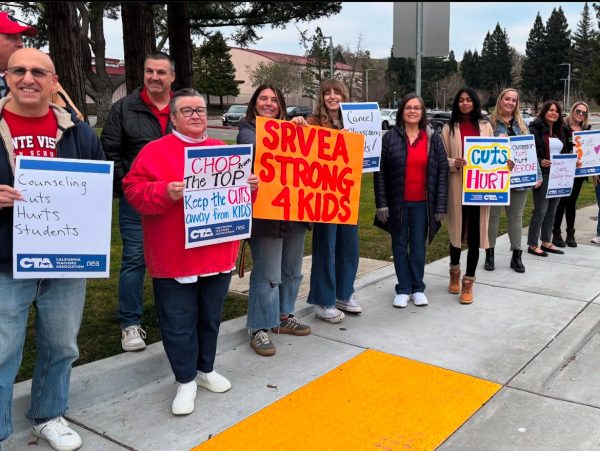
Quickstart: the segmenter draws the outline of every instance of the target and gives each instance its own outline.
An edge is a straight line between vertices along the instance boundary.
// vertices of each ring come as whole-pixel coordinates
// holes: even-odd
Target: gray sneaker
[[[276,349],[269,336],[267,332],[262,330],[260,330],[251,336],[250,342],[250,346],[254,349],[256,353],[262,356],[270,356],[275,355]]]
[[[121,341],[122,347],[124,351],[137,351],[145,349],[146,345],[144,340],[146,337],[146,332],[142,329],[140,325],[133,325],[122,329],[122,336]]]
[[[289,315],[287,319],[281,321],[279,325],[271,329],[273,333],[285,334],[289,334],[299,336],[303,336],[307,335],[311,333],[311,328],[297,320],[293,315]]]

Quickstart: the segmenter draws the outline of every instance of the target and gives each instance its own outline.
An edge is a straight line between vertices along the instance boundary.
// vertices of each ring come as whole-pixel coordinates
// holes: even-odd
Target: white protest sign
[[[538,163],[534,135],[509,136],[511,152],[511,158],[515,165],[511,171],[510,188],[517,188],[533,186],[536,185],[538,173]]]
[[[588,131],[581,131],[573,132],[573,152],[581,161],[582,165],[578,169],[577,167],[575,177],[600,174],[600,130],[590,130]]]
[[[102,278],[109,277],[111,237],[113,162],[54,158],[25,157],[20,155],[16,160],[15,186],[22,194],[23,200],[14,202],[13,225],[13,278]]]
[[[252,145],[242,145],[224,146],[186,147],[184,180],[185,184],[184,195],[185,249],[238,240],[250,237],[252,218],[252,204],[250,187],[247,180],[251,173],[252,163]]]
[[[381,130],[381,117],[379,107],[376,102],[366,102],[362,103],[340,103],[343,120],[344,128],[352,132],[363,134],[365,137],[363,167],[363,173],[379,171],[380,164],[382,131]]]
[[[566,197],[571,194],[575,175],[577,155],[573,154],[559,154],[557,155],[551,155],[551,160],[552,164],[550,168],[549,176],[549,180],[546,198]]]

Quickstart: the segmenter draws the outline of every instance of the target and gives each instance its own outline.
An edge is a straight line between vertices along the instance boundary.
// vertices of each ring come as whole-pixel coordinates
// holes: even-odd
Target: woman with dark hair
[[[570,196],[560,198],[556,211],[553,230],[553,237],[552,242],[559,247],[577,247],[577,243],[574,235],[575,231],[576,203],[582,186],[587,177],[576,177],[574,181],[573,188]],[[589,107],[584,101],[577,101],[573,105],[569,114],[565,119],[566,131],[566,144],[568,153],[573,153],[574,144],[573,141],[573,132],[577,131],[590,130],[591,126],[588,121]],[[561,233],[561,226],[564,215],[566,218],[566,240],[563,241]]]
[[[476,92],[471,88],[466,87],[459,90],[454,98],[450,120],[442,129],[442,138],[448,158],[449,172],[448,205],[448,229],[450,240],[450,278],[448,292],[455,294],[460,293],[460,304],[469,304],[473,303],[473,286],[477,264],[479,259],[479,248],[487,249],[489,245],[488,236],[488,229],[490,206],[462,205],[463,187],[462,177],[463,168],[467,162],[464,155],[464,137],[471,136],[493,136],[493,131],[489,122],[482,117],[480,102]],[[460,277],[461,273],[460,266],[461,245],[466,239],[468,246],[467,265],[461,288]]]
[[[310,287],[308,303],[314,305],[314,311],[315,317],[331,323],[339,323],[345,316],[344,311],[354,313],[361,313],[362,309],[355,297],[354,290],[354,282],[357,272],[359,259],[358,242],[358,226],[349,224],[315,223],[314,226],[312,248],[313,248]],[[314,114],[309,116],[306,121],[301,117],[297,117],[291,120],[299,126],[312,125],[342,130],[343,126],[340,103],[349,101],[349,95],[346,86],[338,80],[326,79],[321,82]]]
[[[252,233],[249,241],[253,260],[253,267],[250,277],[247,322],[247,328],[251,334],[250,345],[260,356],[271,356],[275,354],[276,349],[268,334],[269,328],[274,332],[302,336],[310,334],[311,328],[298,321],[293,314],[302,276],[302,265],[305,233],[308,224],[294,221],[272,220],[254,218],[252,224]],[[256,117],[261,116],[275,119],[286,120],[286,105],[281,89],[271,84],[263,84],[256,89],[249,103],[245,116],[239,124],[238,144],[256,144]]]
[[[394,263],[398,283],[395,287],[394,307],[405,308],[410,297],[416,306],[424,306],[428,304],[428,300],[424,293],[426,286],[423,282],[427,236],[430,244],[441,225],[441,221],[447,212],[448,176],[448,161],[441,138],[427,126],[424,100],[416,94],[409,94],[401,100],[398,110],[396,126],[383,137],[380,171],[374,173],[374,185],[377,214],[376,224],[381,225],[391,234]]]
[[[542,172],[542,183],[539,188],[533,190],[534,209],[531,217],[528,234],[528,253],[538,256],[546,257],[548,252],[558,254],[565,253],[550,241],[557,206],[561,198],[546,198],[551,164],[551,155],[559,153],[567,153],[565,129],[560,106],[556,100],[550,100],[545,102],[536,120],[531,123],[529,128],[535,139],[537,156]],[[541,246],[538,248],[538,240],[541,236]]]

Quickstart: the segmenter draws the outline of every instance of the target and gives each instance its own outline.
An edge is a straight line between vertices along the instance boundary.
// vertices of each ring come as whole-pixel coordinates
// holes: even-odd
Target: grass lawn
[[[122,352],[120,344],[120,329],[116,313],[117,307],[117,289],[122,247],[118,225],[118,202],[114,201],[113,210],[112,242],[110,279],[92,279],[88,281],[87,298],[79,339],[80,358],[75,365],[87,363],[117,354]],[[373,225],[375,210],[373,188],[373,174],[367,174],[363,177],[362,184],[359,223],[359,233],[360,253],[362,257],[391,261],[391,240],[389,235]],[[150,344],[160,340],[160,335],[156,320],[150,279],[147,276],[145,286],[145,298],[142,324],[147,333],[146,343]],[[17,377],[17,382],[31,378],[35,359],[35,352],[32,314],[29,322],[22,366]],[[434,261],[448,255],[449,243],[447,230],[445,224],[436,237],[432,245],[428,247],[427,262]],[[246,314],[246,298],[230,294],[225,304],[223,320],[235,318]],[[584,183],[578,201],[578,208],[596,203],[594,190],[591,183]],[[524,224],[529,224],[533,203],[530,190],[524,214]],[[311,254],[311,233],[306,237],[305,254]],[[503,213],[500,225],[500,234],[506,233],[506,219]],[[247,246],[247,270],[251,260],[249,250]]]

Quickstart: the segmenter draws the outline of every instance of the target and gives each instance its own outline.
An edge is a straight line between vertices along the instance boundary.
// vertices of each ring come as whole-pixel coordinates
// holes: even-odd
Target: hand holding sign
[[[15,200],[22,200],[22,196],[20,191],[8,185],[0,185],[0,208],[9,207],[13,206]]]

